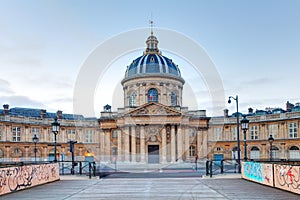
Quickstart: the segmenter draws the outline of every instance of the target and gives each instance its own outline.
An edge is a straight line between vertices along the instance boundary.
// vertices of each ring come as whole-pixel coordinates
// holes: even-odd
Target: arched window
[[[279,159],[279,148],[275,146],[273,146],[272,149],[272,158],[275,159]]]
[[[289,159],[293,160],[297,160],[295,159],[299,160],[300,158],[300,152],[298,147],[296,146],[292,146],[291,148],[290,146],[289,153]]]
[[[253,146],[250,151],[250,159],[258,159],[256,160],[260,159],[260,151],[258,147],[254,146]]]
[[[176,106],[177,104],[177,97],[175,93],[173,92],[172,91],[170,96],[171,100],[171,106]]]
[[[152,88],[149,90],[148,91],[148,102],[158,102],[158,93],[156,89]]]
[[[236,147],[235,146],[232,150],[232,159],[236,160],[237,158],[238,160],[238,148]]]
[[[129,106],[131,107],[135,106],[135,99],[136,95],[133,91],[130,95],[129,100]]]

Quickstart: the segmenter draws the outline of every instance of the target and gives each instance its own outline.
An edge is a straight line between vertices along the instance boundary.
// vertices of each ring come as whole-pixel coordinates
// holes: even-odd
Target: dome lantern
[[[151,36],[148,37],[146,41],[147,46],[145,54],[154,53],[159,53],[158,45],[158,41],[156,37],[153,34],[153,32],[151,32]]]

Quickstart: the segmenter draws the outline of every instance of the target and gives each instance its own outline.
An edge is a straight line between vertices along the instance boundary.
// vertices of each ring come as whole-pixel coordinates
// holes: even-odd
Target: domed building
[[[183,107],[182,102],[182,95],[183,87],[185,82],[181,75],[179,67],[174,63],[172,59],[165,57],[158,49],[158,40],[151,31],[151,35],[146,40],[147,49],[143,52],[143,55],[133,60],[131,64],[127,67],[124,78],[121,83],[123,87],[124,95],[124,108],[118,108],[118,112],[112,112],[110,106],[105,106],[99,121],[102,134],[100,134],[102,142],[101,149],[102,160],[110,162],[118,159],[118,162],[151,163],[170,163],[186,161],[190,161],[197,153],[200,158],[206,157],[208,122],[210,118],[206,116],[205,110],[189,111],[187,107]]]
[[[162,55],[157,46],[158,42],[157,38],[151,34],[151,36],[146,40],[147,48],[143,55],[134,60],[127,68],[122,84],[124,89],[125,107],[137,107],[149,102],[157,102],[169,106],[182,106],[182,90],[184,81],[181,77],[180,71],[177,65],[170,59]]]

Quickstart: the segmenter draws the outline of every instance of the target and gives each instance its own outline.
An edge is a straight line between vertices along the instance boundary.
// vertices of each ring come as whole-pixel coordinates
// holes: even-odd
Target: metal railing
[[[208,176],[212,177],[212,175],[227,173],[237,173],[238,169],[238,162],[234,159],[225,159],[221,160],[207,160],[206,163],[206,176]]]
[[[58,161],[59,165],[59,172],[61,175],[70,174],[74,175],[75,174],[84,175],[84,174],[89,176],[90,179],[93,175],[95,177],[97,173],[96,172],[96,164],[95,162],[81,161],[75,161],[74,163],[71,161]],[[19,166],[33,165],[46,164],[53,163],[53,161],[39,161],[35,162],[29,161],[23,161],[19,162],[0,162],[0,168],[14,167]]]
[[[81,161],[75,161],[74,163],[71,161],[58,161],[58,162],[60,166],[60,173],[61,175],[70,174],[74,175],[75,174],[83,175],[84,174],[88,175],[90,179],[93,175],[95,178],[96,174],[96,164],[95,162]]]

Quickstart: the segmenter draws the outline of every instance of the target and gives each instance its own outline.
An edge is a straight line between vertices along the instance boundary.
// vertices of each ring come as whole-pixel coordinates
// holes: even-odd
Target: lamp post
[[[54,135],[54,160],[52,161],[57,162],[56,153],[56,141],[58,133],[59,133],[60,123],[57,122],[57,118],[55,118],[55,120],[52,124],[51,122],[52,127],[52,131]]]
[[[247,148],[246,137],[246,133],[248,129],[249,121],[246,117],[246,115],[243,115],[243,120],[242,118],[241,123],[242,129],[244,133],[244,161],[247,161]]]
[[[273,134],[271,134],[268,139],[268,140],[270,144],[270,161],[272,162],[273,161],[272,150],[272,145],[274,141],[274,139],[272,135]]]
[[[35,161],[36,163],[36,158],[37,150],[36,145],[39,140],[39,139],[35,133],[32,139],[32,140],[34,143],[34,151]]]
[[[231,102],[231,98],[235,100],[236,102],[236,107],[237,113],[236,111],[237,125],[237,147],[238,155],[237,153],[238,159],[238,173],[241,173],[240,157],[240,145],[239,130],[239,120],[238,105],[238,95],[235,96],[237,97],[230,96],[228,101],[229,105]]]

